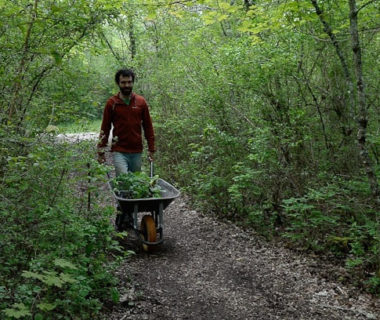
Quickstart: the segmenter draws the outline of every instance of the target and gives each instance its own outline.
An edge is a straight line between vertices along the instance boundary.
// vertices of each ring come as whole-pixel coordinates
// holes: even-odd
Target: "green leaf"
[[[75,283],[78,281],[71,276],[71,275],[63,273],[61,273],[60,276],[60,278],[63,282],[68,283]]]
[[[22,303],[15,303],[12,308],[5,309],[4,312],[8,317],[13,318],[19,319],[23,317],[30,316],[32,315],[28,308]]]
[[[42,314],[38,313],[36,315],[35,313],[34,320],[43,320],[44,319]]]
[[[77,268],[74,264],[64,259],[58,258],[54,260],[54,264],[57,266],[64,268],[62,269],[69,268],[67,269],[77,270]]]
[[[43,275],[33,272],[27,271],[23,271],[22,274],[23,277],[26,278],[39,279],[37,280],[43,281],[44,277]]]
[[[45,311],[50,311],[54,309],[55,307],[56,309],[56,304],[52,303],[42,302],[44,303],[37,304],[37,306],[40,310]]]
[[[44,278],[42,281],[49,286],[55,286],[61,288],[65,282],[60,277],[59,278],[55,272],[45,272]]]
[[[228,17],[228,15],[224,14],[220,14],[222,15],[218,15],[217,20],[220,22],[226,20]]]
[[[111,288],[111,296],[112,300],[114,303],[118,303],[119,301],[120,295],[117,289],[115,288]]]
[[[61,54],[54,50],[53,49],[50,53],[50,55],[54,58],[56,65],[60,65],[62,61],[62,57]]]

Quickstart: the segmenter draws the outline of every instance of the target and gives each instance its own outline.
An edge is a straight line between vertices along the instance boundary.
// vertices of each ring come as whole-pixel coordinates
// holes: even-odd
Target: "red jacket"
[[[148,151],[155,152],[154,139],[154,132],[148,106],[145,100],[142,96],[132,93],[129,105],[128,105],[120,98],[119,93],[108,100],[104,109],[98,148],[100,153],[104,152],[104,149],[107,145],[112,123],[113,127],[113,135],[111,151],[134,153],[141,153],[143,149],[142,135],[142,127],[148,144]]]

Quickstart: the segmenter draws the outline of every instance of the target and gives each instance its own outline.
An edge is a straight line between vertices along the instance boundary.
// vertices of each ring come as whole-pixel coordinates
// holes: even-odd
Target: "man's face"
[[[119,79],[119,85],[118,83],[121,92],[124,96],[128,96],[131,94],[133,86],[133,80],[132,76],[125,76],[121,75]]]

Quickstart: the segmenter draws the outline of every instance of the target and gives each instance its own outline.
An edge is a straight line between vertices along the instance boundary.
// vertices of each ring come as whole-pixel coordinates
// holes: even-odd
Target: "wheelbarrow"
[[[172,201],[180,195],[180,193],[174,186],[160,178],[156,182],[162,191],[160,197],[135,199],[126,198],[127,193],[122,190],[116,192],[111,180],[109,180],[108,184],[118,204],[117,208],[118,212],[115,223],[118,230],[121,231],[130,229],[134,230],[142,245],[143,250],[147,252],[152,250],[156,246],[163,242],[164,216],[164,211]],[[150,177],[153,177],[153,162],[150,162]],[[143,213],[139,225],[139,213]]]

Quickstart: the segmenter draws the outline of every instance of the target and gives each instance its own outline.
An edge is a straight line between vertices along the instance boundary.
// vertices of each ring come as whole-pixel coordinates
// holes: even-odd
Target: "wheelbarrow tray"
[[[162,179],[158,179],[156,182],[161,189],[161,197],[155,197],[134,199],[123,197],[127,193],[123,190],[115,192],[111,181],[109,184],[110,188],[115,198],[118,202],[123,213],[133,213],[137,207],[137,212],[150,212],[158,210],[158,206],[162,206],[162,211],[176,198],[181,194],[174,186]]]

